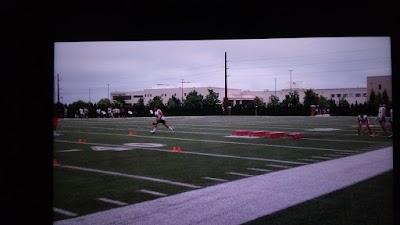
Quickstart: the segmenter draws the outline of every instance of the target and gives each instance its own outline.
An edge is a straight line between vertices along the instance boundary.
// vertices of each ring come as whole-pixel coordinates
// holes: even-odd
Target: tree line
[[[361,113],[369,115],[376,115],[380,102],[390,108],[392,107],[386,90],[376,93],[372,90],[367,102],[361,103],[350,104],[344,96],[336,103],[333,99],[329,99],[316,93],[311,89],[304,90],[305,96],[301,101],[297,90],[288,93],[282,103],[277,96],[271,95],[267,103],[257,96],[252,101],[234,105],[230,102],[227,109],[224,108],[222,103],[219,99],[219,94],[210,89],[205,97],[194,90],[188,94],[183,102],[179,99],[173,96],[165,101],[161,96],[157,96],[145,103],[142,97],[136,104],[127,104],[122,96],[115,96],[113,100],[107,99],[102,99],[95,103],[87,102],[80,100],[68,105],[58,102],[54,104],[55,112],[60,117],[74,118],[76,114],[79,114],[79,108],[89,108],[89,118],[98,117],[97,109],[107,112],[108,108],[115,108],[122,109],[124,116],[151,116],[149,112],[155,106],[159,107],[166,115],[174,116],[197,115],[195,116],[214,115],[261,115],[284,116],[309,116],[311,113],[311,105],[315,105],[318,113],[324,112],[334,116],[355,116]],[[131,114],[127,114],[130,110]],[[64,114],[66,108],[66,114]]]

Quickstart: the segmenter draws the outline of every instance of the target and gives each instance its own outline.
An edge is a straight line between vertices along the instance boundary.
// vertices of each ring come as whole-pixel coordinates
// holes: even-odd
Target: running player
[[[153,123],[153,130],[149,131],[154,134],[156,131],[157,127],[159,123],[163,124],[166,128],[168,128],[173,131],[174,131],[174,128],[171,126],[167,125],[165,118],[162,111],[156,105],[154,108],[154,114],[156,118],[154,122]]]

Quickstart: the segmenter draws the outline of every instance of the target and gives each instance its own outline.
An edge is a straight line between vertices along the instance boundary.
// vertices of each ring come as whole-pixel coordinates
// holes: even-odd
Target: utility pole
[[[290,72],[290,92],[292,92],[292,71],[294,70],[289,70]]]
[[[225,91],[224,104],[225,112],[227,112],[228,106],[227,88],[227,54],[225,51]]]
[[[276,95],[276,79],[278,78],[274,78],[275,80],[275,97]]]
[[[107,98],[110,100],[109,87],[110,84],[106,84],[108,85],[108,94]]]
[[[60,101],[60,95],[59,80],[59,74],[57,74],[57,103],[61,102]]]
[[[90,91],[91,91],[89,87],[89,103],[91,102],[91,92]]]

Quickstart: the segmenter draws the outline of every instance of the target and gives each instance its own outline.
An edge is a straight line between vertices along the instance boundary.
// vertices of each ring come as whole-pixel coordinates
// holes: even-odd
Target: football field
[[[61,119],[58,129],[60,135],[54,137],[53,157],[56,161],[53,167],[53,216],[55,221],[77,217],[97,212],[143,202],[250,177],[329,160],[355,155],[382,148],[392,146],[392,138],[384,136],[371,137],[368,131],[363,130],[361,135],[357,137],[356,117],[288,117],[266,116],[183,116],[179,117],[167,117],[168,124],[176,127],[174,132],[159,124],[156,134],[149,133],[152,128],[153,117],[69,119]],[[244,136],[231,135],[237,131],[247,131],[256,133],[258,131],[292,133],[302,133],[302,138]],[[376,121],[371,121],[373,132],[382,132]]]

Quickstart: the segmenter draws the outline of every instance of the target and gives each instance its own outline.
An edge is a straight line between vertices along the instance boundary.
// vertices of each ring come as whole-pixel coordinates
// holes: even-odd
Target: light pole
[[[290,91],[292,91],[292,71],[294,70],[289,70],[290,72]]]
[[[276,95],[276,79],[278,78],[274,78],[275,82],[275,97]]]
[[[182,108],[183,106],[183,83],[189,83],[191,82],[186,82],[182,81],[184,80],[183,78],[181,82],[182,84],[182,93],[181,97],[182,95],[181,100]]]

